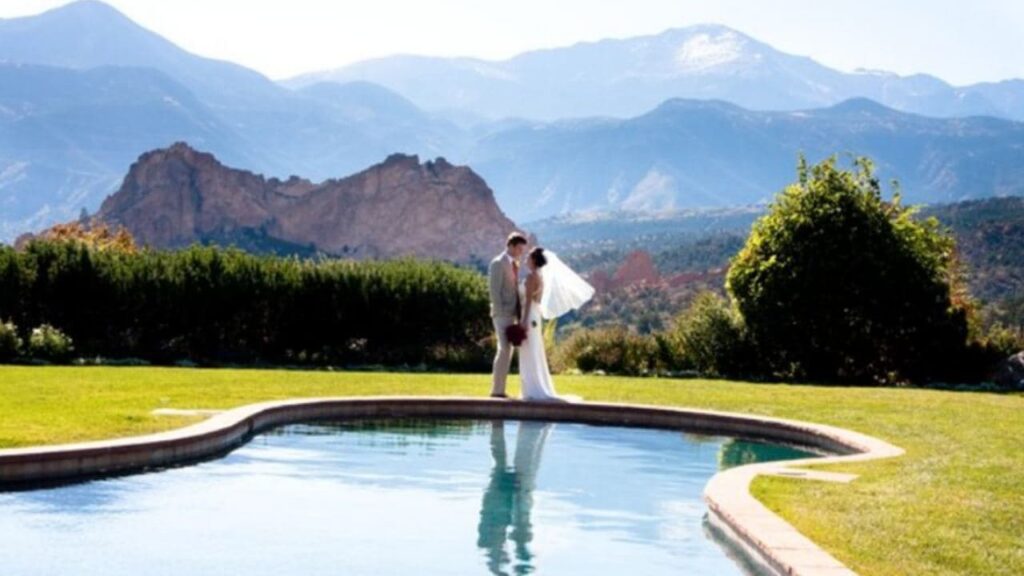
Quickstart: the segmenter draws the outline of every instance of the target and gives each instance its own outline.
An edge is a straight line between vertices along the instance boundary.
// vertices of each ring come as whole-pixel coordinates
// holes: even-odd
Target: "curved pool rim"
[[[759,474],[847,482],[855,478],[851,475],[795,469],[795,466],[858,462],[903,455],[903,449],[876,438],[833,426],[738,413],[671,407],[589,402],[546,403],[511,400],[451,397],[339,397],[284,400],[258,403],[227,410],[198,423],[163,433],[93,442],[0,450],[0,486],[21,487],[142,471],[180,465],[223,455],[265,430],[292,423],[327,419],[433,417],[542,420],[664,429],[765,440],[807,448],[828,456],[743,465],[719,472],[707,483],[704,494],[710,524],[755,564],[774,574],[814,576],[856,574],[750,495],[750,484]]]

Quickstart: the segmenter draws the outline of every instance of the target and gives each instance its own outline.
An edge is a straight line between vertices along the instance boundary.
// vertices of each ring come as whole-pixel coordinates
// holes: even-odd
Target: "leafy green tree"
[[[941,230],[936,219],[913,219],[913,210],[901,206],[898,190],[887,202],[868,158],[856,158],[852,170],[839,169],[835,157],[809,168],[801,157],[798,182],[786,188],[754,226],[749,240],[734,260],[727,276],[727,287],[760,354],[774,376],[841,383],[883,383],[963,379],[963,369],[977,365],[969,361],[967,302],[959,301],[953,239]]]

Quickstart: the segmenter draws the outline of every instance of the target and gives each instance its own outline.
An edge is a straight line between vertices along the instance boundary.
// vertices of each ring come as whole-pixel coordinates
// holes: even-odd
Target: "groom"
[[[513,347],[506,335],[506,329],[511,325],[518,323],[521,312],[518,284],[520,261],[527,248],[528,241],[522,233],[514,232],[507,239],[505,251],[492,260],[489,266],[490,311],[497,338],[497,351],[493,364],[491,397],[508,398],[505,392],[507,376],[511,363]]]

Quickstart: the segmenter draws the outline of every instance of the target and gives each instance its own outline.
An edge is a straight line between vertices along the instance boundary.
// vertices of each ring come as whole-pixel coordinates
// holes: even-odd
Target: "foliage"
[[[74,349],[72,339],[58,329],[48,324],[42,324],[32,330],[28,343],[28,353],[34,358],[55,362],[65,362],[69,360]]]
[[[1000,358],[1005,358],[1023,350],[1024,352],[1024,334],[1017,330],[999,326],[994,326],[987,331],[983,337],[983,343],[985,347],[991,350],[994,355]]]
[[[543,337],[545,346],[547,350],[551,350],[556,346],[558,327],[558,318],[553,318],[555,319],[546,320],[543,325]]]
[[[1005,330],[1015,334],[1024,341],[1024,288],[1022,288],[1021,293],[1010,297],[993,302],[984,308],[983,313],[985,317],[985,325],[996,330]]]
[[[102,249],[77,241],[33,241],[21,251],[0,247],[0,317],[12,317],[17,324],[30,326],[48,323],[68,332],[81,355],[114,358],[132,357],[162,364],[182,360],[204,363],[366,364],[446,366],[460,369],[485,368],[489,353],[486,287],[480,274],[445,264],[409,261],[376,262],[318,261],[248,255],[237,250],[195,246],[181,251],[129,251]]]
[[[811,168],[802,163],[798,183],[788,187],[755,225],[745,246],[733,261],[726,282],[753,340],[774,376],[846,383],[948,380],[978,377],[977,364],[967,363],[968,312],[964,302],[956,302],[954,239],[941,231],[935,218],[922,221],[912,218],[912,211],[901,206],[898,193],[891,202],[883,201],[881,188],[868,159],[857,158],[854,171],[838,170],[834,157]]]
[[[10,361],[16,358],[20,354],[23,343],[18,334],[17,328],[13,322],[0,322],[0,362]]]
[[[557,346],[553,355],[552,366],[556,369],[576,369],[586,372],[602,372],[611,374],[634,375],[646,375],[655,373],[659,367],[659,342],[654,336],[636,334],[622,327],[588,330],[576,330]]]
[[[703,292],[696,297],[692,304],[677,317],[671,336],[676,352],[674,357],[678,359],[680,369],[692,369],[703,375],[716,376],[732,376],[749,374],[753,368],[754,355],[741,319],[724,298],[712,292]]]
[[[43,233],[42,238],[47,240],[59,242],[77,242],[98,250],[113,250],[121,252],[134,253],[138,250],[134,238],[127,229],[122,226],[116,230],[112,230],[105,224],[100,224],[93,226],[88,226],[79,221],[63,224],[57,224]]]

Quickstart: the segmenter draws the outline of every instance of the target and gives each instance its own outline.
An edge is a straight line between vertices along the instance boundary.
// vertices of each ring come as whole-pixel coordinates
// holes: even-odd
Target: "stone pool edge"
[[[58,482],[174,466],[214,457],[232,450],[263,430],[292,422],[332,418],[459,417],[547,420],[669,429],[763,439],[809,447],[837,455],[818,458],[750,464],[719,472],[709,480],[704,493],[711,524],[751,560],[776,574],[814,576],[851,575],[856,574],[754,498],[748,488],[755,477],[764,474],[849,482],[853,476],[792,469],[800,465],[856,462],[898,456],[905,452],[900,448],[870,436],[831,426],[738,413],[642,405],[599,403],[543,403],[459,397],[388,397],[313,398],[263,402],[227,410],[193,425],[161,433],[103,441],[0,450],[0,485],[11,486]]]

